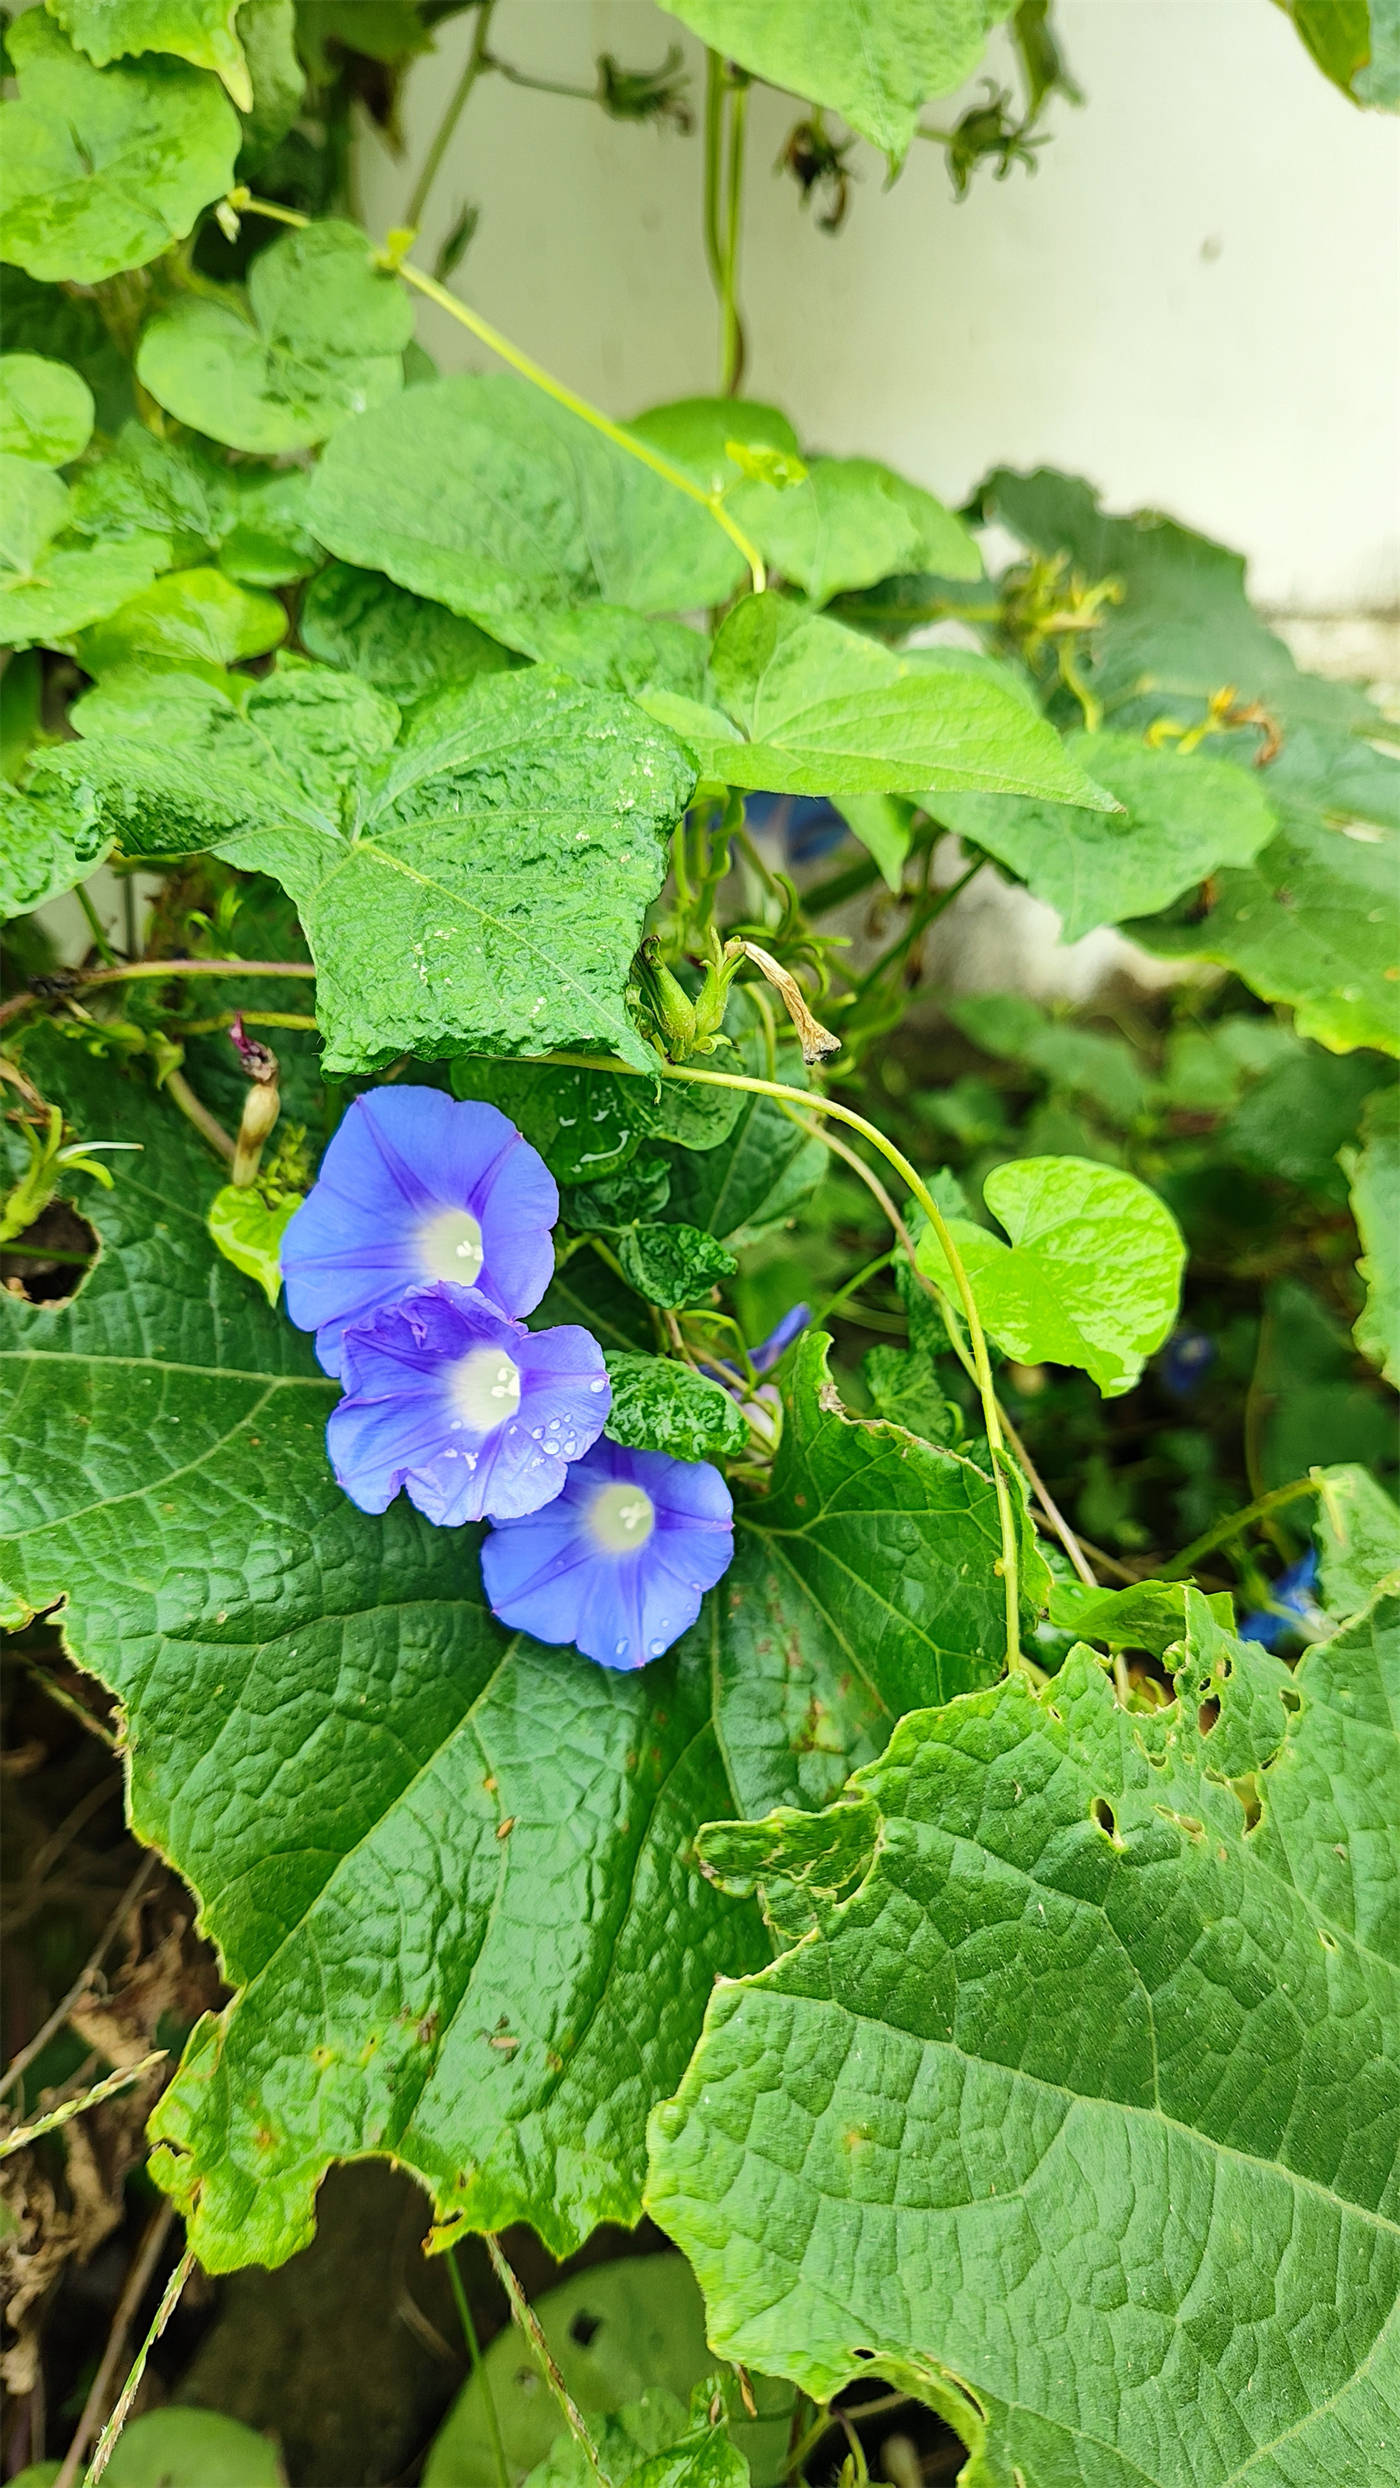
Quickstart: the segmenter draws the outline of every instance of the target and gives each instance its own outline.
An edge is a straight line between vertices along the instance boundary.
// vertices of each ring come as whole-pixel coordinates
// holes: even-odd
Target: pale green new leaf
[[[774,568],[805,591],[813,605],[823,605],[840,592],[868,586],[897,572],[934,571],[952,578],[976,579],[982,575],[982,557],[968,529],[935,497],[875,460],[822,458],[811,461],[805,482],[785,490],[761,483],[743,485],[728,496],[728,507]]]
[[[1273,835],[1278,821],[1259,774],[1219,761],[1154,749],[1127,735],[1102,733],[1071,736],[1065,747],[1092,778],[1109,789],[1124,809],[1112,816],[1064,806],[959,794],[937,800],[937,817],[1012,870],[1033,893],[1060,914],[1064,939],[1072,941],[1095,927],[1161,909],[1223,866],[1248,866]]]
[[[728,717],[653,695],[644,705],[679,731],[696,751],[703,775],[739,787],[800,794],[924,793],[930,788],[1050,794],[1062,802],[1106,809],[1114,802],[1089,779],[1053,730],[1021,696],[984,671],[901,658],[836,622],[808,614],[771,592],[742,600],[722,625],[712,653],[711,675]]]
[[[1377,1091],[1369,1101],[1363,1120],[1361,1150],[1343,1152],[1343,1163],[1350,1182],[1351,1204],[1363,1248],[1358,1270],[1367,1288],[1366,1305],[1353,1331],[1358,1348],[1400,1389],[1400,1092],[1392,1087]]]
[[[151,260],[190,230],[202,208],[230,188],[239,140],[238,118],[213,77],[171,59],[147,58],[136,64],[97,69],[70,45],[42,9],[34,8],[9,28],[8,45],[19,78],[19,98],[0,105],[0,256],[47,282],[70,280],[89,285]]]
[[[1391,1599],[1289,1671],[1221,1632],[1198,1600],[1179,1704],[1154,1716],[1121,1711],[1100,1660],[1081,1647],[1040,1693],[1020,1678],[902,1721],[885,1756],[853,1783],[869,1817],[866,1878],[843,1905],[817,1900],[818,1930],[767,1972],[717,1989],[681,2095],[653,2118],[649,2208],[696,2265],[720,2353],[786,2374],[819,2399],[871,2369],[943,2411],[969,2447],[968,2488],[1372,2488],[1392,2475],[1400,2404],[1400,2189],[1394,2068],[1400,2048],[1400,1873],[1388,1827],[1400,1812],[1400,1604]],[[1252,1775],[1253,1816],[1228,1783]]]
[[[11,785],[0,782],[0,918],[8,919],[39,907],[86,878],[107,853],[112,838],[98,818],[96,806],[79,795],[60,794],[50,800],[25,794]]]
[[[612,1397],[605,1431],[609,1439],[627,1447],[662,1452],[687,1461],[736,1457],[749,1442],[749,1429],[735,1401],[719,1383],[674,1359],[615,1352],[606,1358]]]
[[[312,488],[312,523],[329,550],[347,562],[384,572],[400,585],[446,606],[527,654],[554,658],[551,632],[573,608],[601,603],[649,613],[678,612],[729,599],[745,575],[742,559],[709,512],[595,430],[510,374],[435,380],[341,428],[320,462]]]
[[[402,354],[412,334],[413,310],[408,292],[390,272],[377,267],[366,235],[348,222],[329,220],[281,236],[255,258],[248,276],[246,313],[236,297],[221,302],[185,293],[147,324],[136,357],[137,376],[158,403],[184,423],[237,449],[271,455],[318,443],[350,419],[402,390]]]
[[[80,374],[63,362],[25,352],[0,355],[0,454],[20,456],[46,468],[62,467],[80,455],[91,435],[95,417],[92,392]]]
[[[173,53],[197,68],[212,70],[221,78],[235,104],[246,113],[252,106],[253,96],[248,67],[235,25],[240,0],[45,0],[49,11],[79,49],[100,67],[121,56],[151,52]]]
[[[269,1303],[275,1306],[281,1286],[281,1246],[284,1232],[303,1196],[288,1194],[270,1208],[256,1188],[236,1188],[229,1183],[218,1190],[209,1208],[208,1225],[212,1241],[226,1260],[260,1285]]]
[[[27,457],[0,453],[0,646],[54,645],[110,612],[147,586],[168,557],[168,539],[149,532],[134,532],[122,541],[74,548],[66,533],[74,502],[62,479]]]
[[[597,2488],[599,2466],[611,2488],[748,2488],[750,2469],[722,2424],[710,2425],[707,2415],[708,2391],[699,2388],[692,2417],[666,2390],[655,2390],[604,2419],[598,2434],[599,2464],[595,2465],[576,2438],[566,2431],[557,2437],[551,2452],[529,2475],[529,2488]]]
[[[707,44],[765,81],[835,113],[899,164],[905,155],[923,102],[956,90],[975,70],[990,27],[1009,12],[1002,0],[826,0],[818,11],[806,0],[667,0],[668,7]]]
[[[1161,1657],[1182,1639],[1186,1628],[1188,1583],[1148,1580],[1114,1592],[1075,1580],[1056,1580],[1050,1587],[1046,1611],[1053,1625],[1108,1648],[1144,1650]],[[1233,1600],[1227,1591],[1205,1601],[1226,1629],[1233,1623]]]
[[[1078,1157],[1045,1157],[1015,1161],[993,1169],[984,1183],[984,1200],[1010,1236],[1010,1244],[968,1220],[948,1222],[988,1332],[1008,1355],[1028,1364],[1042,1361],[1083,1367],[1107,1398],[1132,1389],[1148,1356],[1164,1341],[1175,1317],[1186,1247],[1167,1206],[1133,1175]],[[933,1230],[926,1227],[917,1244],[918,1265],[942,1288],[952,1289],[951,1274]]]
[[[45,760],[42,780],[89,788],[129,853],[213,846],[233,864],[275,875],[296,903],[318,970],[317,1007],[331,1074],[372,1069],[407,1051],[430,1057],[466,1051],[533,1053],[598,1040],[647,1062],[622,998],[645,911],[665,876],[665,841],[692,788],[679,748],[625,700],[578,687],[542,668],[485,677],[420,704],[403,730],[396,706],[357,678],[294,662],[233,697],[181,675],[161,740],[121,728],[120,703],[105,694],[100,733]]]
[[[741,399],[697,397],[663,403],[634,417],[627,427],[689,473],[706,492],[729,493],[740,481],[745,468],[730,455],[730,443],[747,452],[795,458],[799,450],[798,438],[788,418],[777,409],[758,402]]]

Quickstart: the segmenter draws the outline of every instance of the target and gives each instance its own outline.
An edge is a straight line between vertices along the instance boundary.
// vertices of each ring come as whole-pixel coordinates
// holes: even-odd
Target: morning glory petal
[[[499,1521],[482,1544],[482,1577],[492,1609],[503,1623],[548,1643],[573,1642],[585,1655],[610,1668],[633,1669],[662,1654],[697,1618],[704,1593],[723,1576],[733,1553],[732,1499],[722,1475],[710,1464],[632,1450],[601,1440],[570,1467],[562,1491],[548,1507],[522,1519]]]
[[[479,1292],[439,1284],[412,1294],[343,1334],[343,1369],[347,1392],[327,1421],[327,1446],[334,1472],[344,1491],[364,1510],[381,1513],[402,1489],[429,1520],[440,1526],[533,1513],[559,1494],[571,1460],[593,1445],[605,1420],[611,1399],[602,1351],[587,1332],[571,1325],[531,1334],[507,1319]]]
[[[317,1182],[288,1225],[281,1250],[288,1314],[301,1328],[315,1331],[317,1356],[328,1373],[340,1373],[343,1334],[412,1291],[440,1282],[474,1288],[504,1313],[515,1317],[533,1310],[546,1290],[553,1270],[552,1229],[558,1217],[558,1190],[543,1161],[508,1118],[487,1103],[454,1100],[436,1090],[411,1085],[373,1090],[353,1102],[325,1153]]]

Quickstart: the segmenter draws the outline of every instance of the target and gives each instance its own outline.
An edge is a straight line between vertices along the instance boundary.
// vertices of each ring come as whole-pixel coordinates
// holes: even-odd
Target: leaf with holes
[[[562,2253],[602,2219],[636,2220],[644,2114],[684,2066],[713,1976],[763,1957],[756,1917],[719,1897],[688,1857],[694,1829],[733,1802],[711,1723],[708,1663],[697,1649],[628,1676],[508,1636],[485,1611],[474,1561],[478,1533],[428,1528],[404,1502],[370,1519],[338,1492],[326,1459],[323,1427],[335,1397],[305,1341],[214,1248],[204,1226],[221,1174],[188,1127],[147,1089],[49,1039],[26,1057],[79,1131],[115,1131],[144,1145],[90,1207],[104,1249],[71,1308],[55,1313],[3,1299],[5,1422],[5,1606],[12,1617],[64,1596],[68,1644],[126,1706],[134,1823],[193,1883],[237,1997],[224,2017],[200,2025],[160,2113],[157,2170],[190,2215],[192,2243],[208,2268],[284,2259],[309,2237],[319,2175],[336,2154],[388,2153],[420,2175],[444,2220],[491,2228],[525,2217]]]
[[[1150,2479],[1156,2488],[1374,2481],[1390,2474],[1399,2399],[1400,1867],[1384,1826],[1400,1807],[1400,1602],[1385,1602],[1290,1671],[1221,1631],[1195,1594],[1178,1704],[1153,1714],[1120,1711],[1101,1661],[1081,1646],[1041,1692],[1020,1678],[901,1722],[885,1755],[852,1783],[866,1814],[865,1876],[844,1903],[824,1899],[806,1831],[793,1862],[810,1877],[818,1929],[766,1972],[718,1989],[680,2095],[653,2118],[649,2208],[695,2263],[719,2352],[785,2374],[822,2400],[874,2362],[879,2373],[939,2408],[970,2447],[970,2477],[1083,2488]]]
[[[238,117],[212,77],[181,62],[160,57],[99,69],[70,45],[42,9],[35,7],[8,29],[7,42],[19,83],[19,98],[0,104],[0,256],[46,282],[94,283],[149,262],[190,230],[202,208],[230,188],[239,140]]]
[[[622,997],[645,911],[665,875],[665,841],[690,792],[691,775],[676,744],[621,697],[585,690],[541,668],[488,676],[420,703],[406,724],[394,704],[357,678],[293,661],[263,681],[228,692],[180,676],[178,701],[167,694],[163,744],[143,734],[140,710],[123,733],[120,701],[105,696],[98,733],[44,761],[42,783],[87,789],[129,853],[212,846],[234,864],[275,875],[296,903],[318,970],[317,1005],[331,1073],[369,1070],[406,1051],[430,1057],[470,1050],[541,1053],[553,1045],[602,1041],[643,1062],[655,1061],[634,1031]]]
[[[304,1340],[215,1249],[204,1224],[224,1170],[151,1088],[41,1029],[25,1044],[25,1067],[81,1134],[115,1132],[142,1145],[89,1207],[103,1249],[71,1306],[55,1312],[0,1295],[5,1617],[63,1601],[67,1645],[123,1702],[133,1824],[191,1883],[236,1995],[224,2014],[199,2026],[158,2113],[156,2171],[190,2216],[193,2247],[208,2269],[283,2259],[308,2240],[319,2178],[334,2157],[384,2153],[419,2175],[447,2229],[530,2221],[556,2253],[570,2252],[599,2220],[637,2220],[645,2113],[681,2077],[713,1982],[767,1957],[757,1913],[722,1896],[697,1869],[697,1831],[748,1802],[726,1756],[755,1757],[759,1797],[828,1791],[881,1737],[907,1686],[963,1683],[999,1607],[994,1490],[985,1472],[813,1407],[818,1448],[790,1454],[783,1500],[741,1521],[770,1538],[785,1590],[823,1634],[820,1665],[799,1683],[782,1663],[795,1615],[774,1626],[763,1563],[726,1583],[687,1640],[640,1674],[618,1674],[505,1634],[484,1609],[471,1530],[431,1529],[401,1499],[381,1518],[359,1513],[334,1486],[323,1436],[334,1393]],[[878,1636],[854,1700],[838,1639],[869,1615]],[[891,1507],[907,1509],[920,1549],[891,1575]],[[808,1534],[804,1473],[820,1479],[827,1520]]]
[[[948,1221],[987,1330],[1010,1357],[1083,1367],[1107,1398],[1132,1389],[1147,1358],[1165,1339],[1176,1313],[1185,1247],[1175,1220],[1165,1204],[1134,1176],[1083,1158],[1048,1157],[1023,1160],[994,1168],[984,1183],[985,1203],[1006,1229],[1011,1244],[965,1219]],[[945,1290],[954,1282],[934,1231],[925,1228],[916,1248],[920,1268]]]

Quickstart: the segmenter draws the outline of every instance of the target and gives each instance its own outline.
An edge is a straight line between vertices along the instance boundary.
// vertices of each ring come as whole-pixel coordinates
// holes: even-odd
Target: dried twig
[[[174,2216],[174,2206],[166,2203],[154,2213],[130,2267],[112,2321],[108,2339],[72,2439],[54,2484],[54,2488],[74,2488],[87,2447],[97,2433],[105,2406],[124,2357],[130,2329],[159,2262]]]
[[[10,2156],[71,2119],[133,2085],[166,2059],[169,2051],[160,2047],[129,2068],[116,2070],[85,2092],[62,2102],[27,2126],[16,2129],[0,2138],[0,2161]]]
[[[129,1911],[140,1896],[157,1863],[154,1853],[148,1851],[118,1903],[97,1944],[70,1988],[35,2035],[14,2059],[0,2080],[0,2097],[23,2076],[25,2071],[64,2023],[83,1995],[116,1938]]]

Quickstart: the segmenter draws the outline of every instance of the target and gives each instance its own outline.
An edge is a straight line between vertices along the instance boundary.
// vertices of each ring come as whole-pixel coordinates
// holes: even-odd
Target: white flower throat
[[[518,1412],[522,1392],[518,1367],[497,1348],[484,1345],[473,1349],[456,1362],[451,1384],[452,1401],[459,1415],[474,1432],[488,1434],[510,1420]]]
[[[420,1225],[417,1238],[420,1263],[427,1278],[468,1286],[474,1285],[483,1265],[482,1231],[478,1220],[467,1209],[451,1208],[435,1213]]]
[[[628,1554],[645,1544],[654,1527],[655,1514],[651,1498],[640,1488],[624,1481],[602,1487],[594,1497],[588,1511],[588,1525],[597,1545],[610,1554]]]

